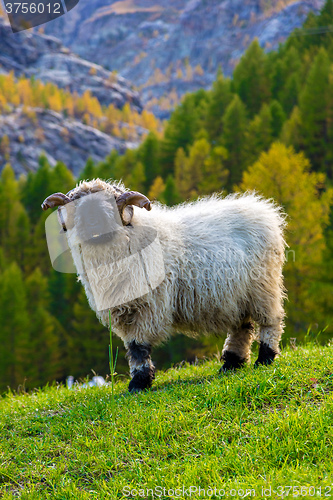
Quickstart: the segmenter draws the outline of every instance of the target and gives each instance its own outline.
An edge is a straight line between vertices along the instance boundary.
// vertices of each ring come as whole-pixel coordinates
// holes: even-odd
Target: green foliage
[[[107,180],[112,179],[116,179],[115,174],[115,167],[117,160],[119,156],[118,152],[116,150],[112,150],[110,154],[106,157],[104,161],[101,162],[96,165],[96,177]]]
[[[24,385],[29,367],[29,355],[30,323],[27,308],[27,296],[26,289],[21,271],[16,263],[11,263],[3,272],[0,278],[0,341],[1,345],[0,354],[0,387],[2,391],[8,386],[17,388],[19,384]]]
[[[284,123],[286,119],[286,116],[281,105],[278,101],[274,100],[273,100],[270,105],[271,123],[271,128],[272,136],[273,138],[277,138],[280,136],[282,129]]]
[[[144,188],[147,190],[152,184],[155,178],[160,175],[159,154],[159,141],[157,137],[154,133],[150,133],[142,144],[138,149],[138,159],[142,164],[144,169],[145,177],[145,184]]]
[[[329,83],[330,68],[331,64],[326,49],[322,48],[319,51],[312,64],[304,87],[300,97],[301,126],[300,131],[302,138],[302,145],[313,166],[316,170],[326,171],[325,156],[328,140],[327,114],[332,113],[333,109],[328,109],[328,104],[332,87]]]
[[[223,77],[222,73],[218,73],[217,78],[213,84],[211,92],[209,94],[209,99],[207,105],[207,110],[205,114],[205,128],[209,135],[210,141],[218,140],[223,131],[223,117],[226,110],[232,99],[231,87],[230,80]]]
[[[246,112],[246,108],[237,94],[236,94],[227,108],[223,117],[223,131],[222,142],[226,149],[227,155],[226,166],[230,174],[228,185],[229,189],[231,189],[233,185],[239,182],[246,162],[246,154],[244,149],[245,137],[247,127]]]
[[[266,61],[266,56],[263,50],[260,46],[257,39],[255,38],[235,69],[232,87],[238,94],[247,107],[249,115],[251,118],[260,111],[262,104],[268,102],[270,97],[270,89],[271,87],[269,78],[266,73],[265,69]]]
[[[27,372],[27,383],[29,387],[39,387],[49,382],[59,379],[62,373],[61,366],[61,359],[63,355],[61,348],[61,344],[63,333],[62,329],[55,316],[52,316],[48,311],[49,296],[48,295],[48,283],[47,278],[43,276],[39,268],[36,268],[32,274],[26,280],[27,300],[27,309],[29,314],[30,324],[29,353],[29,366]],[[38,356],[33,354],[38,352]]]
[[[91,180],[97,177],[96,172],[96,167],[94,161],[90,157],[87,161],[85,166],[80,173],[79,178],[78,176],[78,181],[83,180]]]
[[[172,172],[177,151],[182,147],[186,152],[193,141],[197,132],[201,129],[202,117],[207,98],[206,91],[198,91],[197,93],[186,95],[182,104],[175,109],[165,129],[164,137],[161,143],[160,159],[162,168],[162,174],[165,176]]]
[[[272,198],[286,210],[288,217],[287,243],[289,244],[288,257],[284,272],[289,299],[287,306],[287,324],[290,331],[306,329],[309,324],[319,323],[321,329],[327,326],[327,316],[320,317],[317,305],[317,295],[324,293],[318,281],[318,274],[323,275],[325,264],[323,253],[327,248],[323,232],[329,223],[329,216],[333,198],[333,188],[322,191],[325,184],[325,175],[309,172],[309,162],[302,153],[295,154],[293,147],[288,148],[282,144],[274,143],[268,153],[262,153],[258,161],[244,173],[241,187],[243,191],[256,189],[267,198]]]
[[[184,150],[180,148],[177,153],[175,162],[176,168],[175,174],[177,186],[181,195],[185,199],[194,198],[200,194],[210,194],[223,188],[228,176],[228,172],[224,167],[223,163],[227,156],[227,151],[221,145],[214,148],[211,147],[206,138],[201,139],[197,139],[191,147],[188,156],[186,156]]]
[[[246,155],[246,166],[248,166],[256,160],[262,151],[267,151],[273,140],[273,131],[272,127],[273,123],[271,109],[268,104],[263,104],[259,114],[257,114],[249,124],[245,136],[244,147]]]
[[[22,195],[22,201],[29,215],[32,224],[36,223],[40,216],[40,208],[42,201],[52,192],[52,171],[47,159],[45,156],[41,156],[39,160],[39,167],[35,174],[31,172],[28,173],[26,182],[23,188]]]
[[[170,174],[167,178],[164,193],[163,191],[163,196],[166,204],[170,206],[178,204],[181,200],[177,186],[174,177]]]

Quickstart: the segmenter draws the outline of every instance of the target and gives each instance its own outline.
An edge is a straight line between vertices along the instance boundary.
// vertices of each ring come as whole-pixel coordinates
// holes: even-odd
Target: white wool
[[[141,297],[111,308],[111,320],[113,329],[124,341],[127,346],[132,340],[152,345],[156,345],[166,340],[173,331],[181,331],[188,334],[207,333],[221,334],[238,330],[246,318],[252,318],[265,332],[267,340],[277,351],[282,330],[284,314],[283,307],[284,291],[282,277],[282,267],[284,260],[285,242],[283,236],[285,217],[280,208],[271,201],[266,200],[254,193],[229,195],[225,198],[215,195],[171,208],[155,203],[150,211],[135,207],[131,224],[135,228],[148,226],[156,230],[161,247],[164,262],[165,278],[158,286]],[[108,270],[103,278],[103,290],[112,282],[112,270],[117,257],[124,249],[116,239],[108,244],[92,246],[85,251],[85,262],[92,270],[103,263]],[[84,286],[91,307],[105,326],[109,323],[108,310],[98,311],[87,273],[82,267],[82,256],[78,246],[71,242],[69,233],[69,244],[80,279]],[[97,180],[82,183],[70,193],[73,200],[89,193],[104,190],[117,196],[118,191],[126,190],[119,182],[114,189],[112,184]],[[138,268],[134,266],[130,270],[132,280],[135,286]],[[124,230],[130,235],[131,227],[126,226]],[[137,276],[138,284],[142,276]]]

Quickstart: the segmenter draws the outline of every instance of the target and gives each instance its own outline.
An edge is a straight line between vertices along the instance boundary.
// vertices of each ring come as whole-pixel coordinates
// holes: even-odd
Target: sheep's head
[[[99,234],[105,233],[102,228],[109,227],[108,232],[112,231],[112,224],[116,224],[118,218],[121,225],[126,226],[130,224],[133,216],[133,206],[137,206],[151,211],[151,204],[148,198],[139,192],[133,191],[126,191],[122,185],[113,185],[99,179],[91,181],[83,181],[75,188],[66,194],[60,193],[55,193],[47,197],[42,204],[42,209],[46,210],[50,208],[58,207],[58,219],[64,231],[73,227],[74,221],[75,211],[79,209],[80,213],[79,221],[84,221],[84,231],[90,236],[88,239],[95,237],[97,244]],[[88,197],[90,194],[100,193],[101,196]],[[111,212],[114,205],[117,210],[117,214]],[[67,205],[65,215],[61,209]]]
[[[62,272],[73,272],[73,261],[77,272],[89,285],[89,289],[93,296],[96,310],[103,311],[111,307],[126,303],[144,295],[159,285],[165,277],[163,256],[156,229],[139,222],[131,224],[134,206],[151,210],[150,200],[140,192],[128,191],[120,184],[115,185],[97,179],[89,182],[83,181],[75,188],[66,194],[56,193],[46,198],[42,205],[43,210],[58,207],[58,220],[63,228],[60,235],[57,222],[52,214],[46,221],[46,234],[51,261],[54,268]],[[74,261],[67,259],[71,255]],[[143,260],[142,252],[146,253]]]

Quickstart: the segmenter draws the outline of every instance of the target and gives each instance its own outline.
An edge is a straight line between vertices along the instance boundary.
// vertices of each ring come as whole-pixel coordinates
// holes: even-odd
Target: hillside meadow
[[[194,365],[187,364],[158,373],[152,390],[143,393],[129,394],[127,390],[128,381],[117,375],[113,399],[110,386],[86,389],[79,386],[70,390],[61,385],[55,385],[29,393],[9,393],[0,400],[0,461],[0,497],[7,500],[16,498],[34,500],[156,498],[209,498],[214,499],[226,497],[247,498],[330,497],[333,493],[332,435],[333,415],[333,346],[320,346],[312,342],[286,348],[272,366],[253,369],[252,365],[235,372],[219,375],[220,363],[216,357]]]

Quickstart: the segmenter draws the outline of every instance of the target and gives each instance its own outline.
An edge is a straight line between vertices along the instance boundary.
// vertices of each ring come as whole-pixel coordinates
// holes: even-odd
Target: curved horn
[[[134,205],[139,207],[144,208],[149,211],[151,210],[151,203],[149,199],[141,193],[134,191],[129,191],[124,193],[116,200],[117,206],[121,216],[123,211],[126,206],[130,205]]]
[[[41,206],[44,211],[48,209],[49,208],[53,208],[55,207],[64,205],[70,202],[71,200],[68,196],[63,194],[63,193],[58,192],[51,195],[47,197],[44,201]]]

